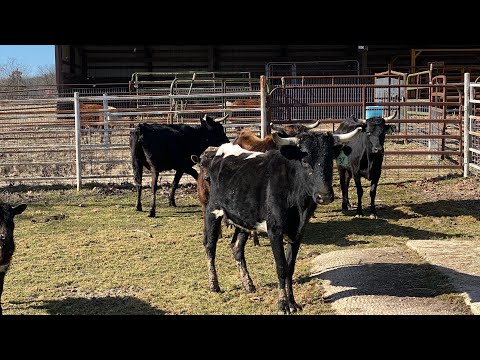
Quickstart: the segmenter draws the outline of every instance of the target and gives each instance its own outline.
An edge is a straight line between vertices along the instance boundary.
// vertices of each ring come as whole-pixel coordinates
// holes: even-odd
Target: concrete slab
[[[411,240],[407,242],[407,246],[419,253],[424,259],[450,278],[452,284],[465,298],[466,303],[470,306],[473,314],[480,315],[480,238],[477,240],[454,241],[436,240]]]
[[[330,303],[337,314],[366,315],[448,315],[471,314],[470,309],[461,301],[452,301],[452,297],[438,295],[450,293],[451,287],[446,278],[442,281],[429,264],[425,263],[415,252],[406,247],[386,247],[384,248],[350,249],[330,252],[320,255],[313,259],[311,275],[320,279],[325,290],[324,299]]]

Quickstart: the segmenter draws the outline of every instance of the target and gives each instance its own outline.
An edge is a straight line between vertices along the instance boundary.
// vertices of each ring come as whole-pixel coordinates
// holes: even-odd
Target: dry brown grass
[[[218,242],[217,269],[222,293],[216,294],[208,292],[206,258],[202,242],[202,218],[194,186],[185,185],[178,192],[176,209],[167,206],[168,188],[164,186],[158,193],[157,218],[148,218],[146,212],[134,212],[135,194],[131,188],[97,186],[79,191],[63,188],[3,188],[0,199],[14,203],[26,202],[29,206],[17,219],[15,232],[17,248],[12,265],[6,277],[3,304],[4,314],[271,314],[276,312],[277,282],[272,253],[267,238],[260,238],[261,246],[255,248],[250,240],[246,247],[246,260],[258,292],[249,295],[243,291],[229,246],[230,229],[224,229],[225,237]],[[321,283],[309,277],[311,259],[319,254],[348,247],[366,247],[403,246],[408,239],[431,239],[480,241],[480,179],[452,177],[380,184],[377,197],[379,220],[357,219],[340,213],[340,200],[319,208],[308,226],[297,263],[294,288],[298,302],[304,306],[303,314],[332,314],[330,306],[323,301]],[[151,191],[145,190],[143,196],[144,208],[148,207]],[[335,185],[335,194],[339,196],[339,187]]]

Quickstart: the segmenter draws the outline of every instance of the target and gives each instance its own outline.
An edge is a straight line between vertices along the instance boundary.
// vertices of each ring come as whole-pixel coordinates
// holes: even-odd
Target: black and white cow
[[[356,213],[357,217],[363,215],[362,204],[363,189],[361,183],[361,176],[371,181],[370,190],[370,204],[371,218],[377,218],[375,204],[375,200],[378,184],[381,174],[384,155],[384,149],[385,135],[394,131],[396,126],[389,124],[388,126],[385,122],[391,120],[396,116],[396,110],[393,115],[385,118],[379,117],[372,117],[368,119],[357,119],[353,117],[344,120],[339,127],[334,133],[337,134],[347,133],[361,124],[365,130],[346,145],[337,159],[337,168],[339,172],[340,182],[342,194],[342,210],[345,211],[349,209],[350,205],[348,197],[348,189],[350,181],[353,176],[357,192],[358,203]]]
[[[13,207],[11,205],[4,203],[0,203],[0,315],[2,314],[1,297],[3,292],[4,280],[5,276],[10,264],[15,249],[14,236],[14,216],[22,213],[26,209],[27,205],[23,204]]]
[[[273,138],[279,149],[270,150],[266,153],[247,151],[235,144],[225,144],[219,147],[209,166],[210,186],[210,197],[205,210],[204,233],[204,244],[208,261],[210,291],[220,292],[215,266],[215,254],[221,221],[224,216],[236,226],[231,245],[233,253],[239,267],[242,284],[247,291],[256,291],[247,269],[244,254],[244,248],[249,232],[255,230],[267,233],[273,252],[279,284],[279,292],[278,307],[281,312],[288,313],[301,309],[294,299],[292,280],[297,255],[306,225],[313,214],[318,204],[327,204],[333,201],[334,197],[332,185],[333,160],[338,153],[343,143],[354,137],[362,129],[358,128],[348,134],[336,135],[329,133],[315,133],[305,132],[289,138],[282,138],[274,133]],[[283,246],[284,234],[288,240],[286,257]]]
[[[194,163],[191,159],[192,155],[199,155],[210,146],[218,146],[229,141],[221,122],[229,116],[215,119],[206,115],[201,120],[200,125],[174,124],[156,124],[144,123],[137,125],[130,135],[130,144],[132,165],[137,196],[136,211],[142,211],[141,198],[143,166],[151,171],[152,202],[149,217],[155,217],[157,184],[159,172],[172,169],[176,170],[169,198],[169,206],[176,206],[175,199],[175,191],[183,174],[190,174],[196,181],[198,176],[197,170],[193,169]]]

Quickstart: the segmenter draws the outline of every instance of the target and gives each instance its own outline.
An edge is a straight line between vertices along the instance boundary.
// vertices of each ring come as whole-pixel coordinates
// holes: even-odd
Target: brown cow
[[[80,103],[81,129],[87,130],[89,135],[91,135],[92,131],[99,131],[101,135],[101,143],[110,142],[108,134],[113,126],[107,122],[105,122],[105,114],[104,109],[102,104],[88,103]],[[108,110],[112,110],[117,109],[112,106],[108,106]],[[94,115],[94,113],[98,113],[98,115]],[[105,128],[105,124],[108,126]],[[87,143],[89,137],[87,137]],[[81,115],[84,114],[89,114],[87,115]]]
[[[271,135],[268,135],[263,139],[257,136],[248,128],[242,128],[239,132],[233,144],[237,144],[246,150],[265,152],[272,149],[276,149],[277,147],[273,140]],[[303,132],[310,130],[316,127],[320,124],[320,120],[310,125],[292,124],[280,126],[271,123],[270,127],[278,132],[281,137],[291,137]]]
[[[227,106],[225,107],[237,107],[239,108],[260,107],[260,99],[258,98],[256,99],[238,99],[231,101],[226,101],[225,105]]]

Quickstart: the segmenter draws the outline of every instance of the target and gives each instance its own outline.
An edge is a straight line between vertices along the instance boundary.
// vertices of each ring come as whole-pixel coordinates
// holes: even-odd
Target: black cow
[[[13,207],[11,205],[4,203],[0,203],[0,315],[2,315],[1,298],[3,290],[4,280],[7,271],[11,261],[11,259],[15,249],[14,237],[13,233],[14,231],[14,216],[22,213],[26,209],[27,205],[23,204]]]
[[[361,134],[346,145],[337,159],[337,168],[339,172],[342,195],[342,211],[348,210],[350,206],[348,195],[348,189],[350,181],[353,175],[357,191],[358,203],[356,212],[357,216],[363,215],[362,204],[363,189],[361,183],[361,176],[371,181],[370,192],[371,204],[370,202],[371,218],[377,218],[375,204],[375,200],[378,183],[381,175],[382,166],[384,155],[384,148],[385,134],[395,131],[395,125],[386,125],[386,121],[391,120],[396,116],[396,110],[393,115],[385,118],[379,117],[374,117],[367,119],[357,119],[353,117],[344,120],[339,127],[334,133],[338,134],[347,133],[359,125],[359,123],[363,125],[364,130]]]
[[[264,153],[247,151],[234,144],[221,145],[209,166],[210,186],[210,197],[205,210],[204,233],[204,242],[209,266],[209,291],[220,292],[215,266],[215,254],[221,221],[224,216],[235,225],[235,234],[231,243],[233,254],[239,267],[242,284],[247,291],[255,291],[254,286],[247,269],[244,254],[244,249],[249,231],[257,230],[267,233],[273,251],[279,283],[278,309],[286,314],[301,308],[294,300],[292,281],[297,253],[302,239],[305,227],[318,204],[328,204],[334,200],[332,184],[333,160],[342,145],[334,143],[336,139],[342,143],[350,139],[361,129],[356,129],[349,134],[337,135],[305,132],[290,138],[282,138],[274,132],[273,139],[281,147]],[[285,257],[283,242],[284,234],[288,237],[287,252]]]
[[[200,155],[208,146],[218,146],[229,141],[221,122],[229,116],[216,119],[205,115],[200,125],[172,124],[154,124],[144,123],[137,125],[131,133],[130,144],[135,185],[137,193],[136,211],[142,211],[141,200],[143,166],[151,171],[152,202],[149,217],[155,217],[157,183],[159,172],[172,169],[176,170],[169,198],[169,206],[176,206],[175,199],[175,191],[183,174],[186,173],[197,179],[198,175],[197,171],[191,166],[195,165],[191,159],[192,154]]]

